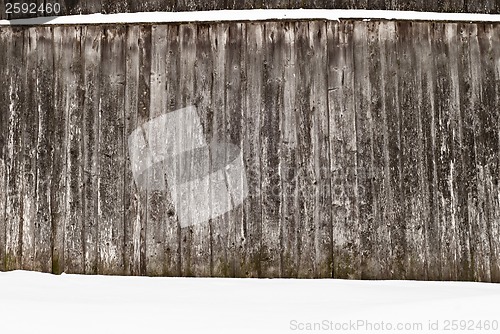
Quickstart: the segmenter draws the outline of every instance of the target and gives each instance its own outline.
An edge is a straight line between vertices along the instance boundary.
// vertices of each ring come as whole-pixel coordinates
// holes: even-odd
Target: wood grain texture
[[[7,81],[0,88],[0,270],[26,269],[44,272],[168,276],[350,278],[500,281],[499,123],[500,89],[500,24],[358,21],[324,22],[310,21],[108,26],[0,27],[0,55],[0,73]],[[240,148],[244,167],[229,181],[248,185],[249,195],[243,199],[223,195],[224,204],[215,200],[230,184],[225,171],[217,186],[206,190],[212,213],[222,205],[233,205],[230,211],[193,226],[181,225],[178,201],[195,208],[199,205],[196,194],[173,198],[168,182],[174,170],[164,170],[171,165],[159,163],[136,178],[131,166],[145,161],[135,161],[129,146],[129,136],[160,116],[194,105],[206,142],[231,143]],[[204,162],[193,160],[180,171],[202,169]],[[197,129],[187,126],[182,136],[195,138]],[[144,140],[150,141],[155,135],[144,131]],[[201,213],[193,209],[191,219]]]

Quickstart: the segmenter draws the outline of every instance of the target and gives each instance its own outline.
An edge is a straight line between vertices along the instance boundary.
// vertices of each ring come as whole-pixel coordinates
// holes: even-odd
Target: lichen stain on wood
[[[0,52],[0,76],[6,80],[0,89],[0,270],[27,269],[43,272],[167,276],[298,277],[500,281],[500,189],[499,184],[500,24],[488,24],[364,21],[273,22],[107,26],[0,28]],[[196,105],[206,141],[230,142],[241,147],[249,193],[242,206],[200,225],[180,228],[170,192],[136,186],[130,167],[128,136],[145,122],[188,105]]]

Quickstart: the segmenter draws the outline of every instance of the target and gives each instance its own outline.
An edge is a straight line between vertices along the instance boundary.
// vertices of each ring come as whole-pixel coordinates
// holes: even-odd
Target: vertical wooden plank
[[[51,206],[50,202],[51,194],[51,176],[53,157],[54,143],[52,142],[54,129],[53,125],[54,105],[54,98],[53,85],[54,81],[53,42],[52,28],[48,27],[37,27],[37,46],[35,64],[37,70],[37,74],[35,83],[36,103],[38,111],[38,135],[36,145],[36,212],[35,237],[34,269],[43,272],[50,272],[52,267],[51,252]]]
[[[260,131],[262,120],[262,111],[263,105],[262,101],[263,73],[263,64],[264,60],[263,47],[264,43],[263,26],[259,23],[248,23],[246,31],[246,51],[247,55],[246,70],[246,108],[243,121],[245,125],[244,130],[243,157],[245,163],[249,196],[245,201],[244,208],[244,220],[246,224],[246,244],[243,269],[246,277],[261,277],[260,245],[261,241],[262,227],[262,219],[261,210],[262,206],[261,187],[261,163],[260,156],[261,142]]]
[[[130,152],[132,148],[128,145],[124,151],[125,155],[124,204],[125,215],[124,216],[124,236],[125,242],[124,267],[126,275],[140,275],[140,261],[141,223],[145,218],[145,208],[142,200],[141,187],[136,182],[132,173],[133,164],[137,162],[131,160]],[[125,112],[124,143],[130,144],[128,138],[139,126],[138,122],[139,118],[138,110],[139,104],[139,91],[140,53],[139,48],[140,30],[140,26],[128,26],[126,33],[126,43]]]
[[[496,157],[492,160],[495,170],[491,173],[492,179],[490,199],[492,208],[491,217],[491,225],[492,255],[491,276],[492,282],[500,282],[500,243],[497,242],[500,238],[500,191],[498,171],[500,169],[499,146],[496,153]],[[500,146],[500,115],[494,113],[500,109],[500,48],[497,46],[500,45],[500,25],[494,24],[489,31],[488,36],[490,40],[491,53],[490,53],[493,70],[492,78],[494,81],[495,92],[488,98],[492,99],[494,104],[490,110],[493,124],[496,124],[497,138],[492,140],[496,140],[496,144]],[[500,9],[500,2],[497,7]],[[491,152],[489,154],[495,154]]]
[[[458,280],[461,260],[460,242],[459,223],[461,218],[458,195],[459,193],[459,183],[463,182],[457,176],[462,173],[461,154],[462,154],[460,146],[461,138],[460,96],[459,55],[459,36],[458,24],[453,23],[449,23],[445,29],[446,52],[449,64],[450,89],[449,106],[449,120],[450,126],[448,142],[450,146],[450,169],[448,177],[448,186],[450,193],[450,218],[448,230],[450,234],[447,240],[450,244],[453,266],[449,269],[451,270],[450,277],[454,280]]]
[[[458,255],[457,268],[457,280],[473,280],[473,275],[471,257],[471,246],[470,242],[471,232],[471,228],[468,213],[468,195],[470,187],[468,185],[470,179],[468,175],[468,162],[474,159],[469,146],[471,137],[467,134],[471,132],[466,127],[467,121],[466,117],[470,113],[469,106],[471,89],[470,91],[469,48],[469,24],[460,23],[457,27],[456,49],[457,55],[458,76],[459,108],[454,125],[454,131],[455,135],[453,145],[455,167],[457,218],[457,251]]]
[[[83,103],[83,73],[81,53],[81,29],[78,27],[67,27],[64,31],[64,38],[69,40],[67,47],[72,56],[69,70],[66,74],[65,79],[68,83],[66,87],[66,103],[65,107],[67,114],[67,143],[65,147],[66,153],[65,167],[66,169],[66,183],[65,187],[66,195],[64,241],[64,256],[65,262],[64,271],[68,273],[82,273],[84,269],[83,222],[83,211],[82,202],[83,198],[82,187],[83,180],[82,151],[82,112],[81,107]]]
[[[124,247],[124,223],[123,202],[124,168],[123,152],[125,147],[123,142],[124,120],[125,48],[125,26],[104,27],[101,51],[101,80],[99,117],[100,119],[98,157],[99,161],[98,176],[98,274],[122,274],[124,269],[123,265]]]
[[[85,94],[83,102],[82,119],[83,136],[82,140],[83,150],[82,165],[83,163],[83,197],[82,201],[83,209],[83,229],[84,251],[84,274],[97,274],[98,270],[98,199],[96,190],[98,187],[98,146],[100,141],[99,132],[100,83],[101,57],[102,28],[98,26],[87,26],[82,29],[83,78],[83,85]]]
[[[21,111],[24,115],[20,117],[22,120],[20,137],[22,136],[23,147],[21,149],[20,156],[21,164],[19,172],[22,178],[22,207],[20,212],[22,225],[21,238],[21,254],[22,256],[21,269],[28,270],[33,270],[34,265],[35,241],[35,236],[34,231],[36,218],[35,215],[35,201],[36,195],[35,191],[36,175],[35,169],[36,163],[35,144],[38,130],[37,123],[38,112],[35,102],[35,92],[32,83],[36,81],[36,63],[35,59],[36,53],[36,31],[32,28],[25,30],[24,35],[23,60],[25,61],[24,68],[23,79],[22,83],[24,92]]]
[[[270,22],[264,24],[264,75],[262,120],[261,133],[261,152],[262,198],[263,204],[262,211],[261,268],[263,277],[279,277],[281,273],[280,263],[281,229],[279,216],[281,205],[281,190],[279,173],[280,163],[279,157],[280,117],[283,113],[283,93],[284,47],[284,31],[282,22]],[[314,261],[314,257],[309,260]]]
[[[167,45],[166,74],[168,79],[166,83],[167,111],[173,111],[185,107],[181,105],[179,86],[181,75],[180,69],[181,59],[179,55],[180,51],[180,31],[178,25],[170,25],[166,31],[168,44]],[[181,235],[181,228],[174,208],[172,196],[167,193],[166,203],[168,203],[167,210],[167,218],[165,230],[165,249],[166,253],[165,258],[165,271],[168,276],[177,276],[181,275],[182,265],[182,251],[181,246],[182,242]]]
[[[309,25],[309,42],[310,48],[313,52],[310,58],[310,69],[312,76],[311,80],[310,103],[313,115],[312,124],[313,137],[312,142],[314,170],[314,223],[316,232],[315,239],[316,259],[314,277],[327,278],[332,276],[333,262],[332,258],[333,254],[331,208],[330,156],[329,145],[329,112],[327,102],[327,73],[325,69],[327,65],[327,42],[326,23],[322,21],[311,21]]]
[[[140,126],[149,120],[151,95],[151,83],[152,61],[151,57],[152,53],[152,26],[141,26],[138,40],[139,48],[139,72],[138,95],[137,125]],[[147,221],[148,193],[148,188],[140,190],[139,200],[140,204],[143,211],[134,229],[135,237],[140,239],[135,239],[137,250],[139,254],[135,253],[135,258],[139,257],[139,270],[141,275],[147,275],[147,254],[146,243]],[[149,178],[149,171],[145,171],[144,177]],[[175,260],[178,254],[174,253]],[[165,241],[168,246],[168,240],[167,238]],[[174,237],[177,236],[175,232]]]
[[[226,113],[226,75],[225,70],[229,24],[221,23],[210,26],[210,36],[212,53],[214,58],[212,99],[213,118],[212,142],[217,143],[229,142],[228,137]],[[233,261],[233,256],[230,244],[234,242],[234,234],[230,233],[231,224],[229,212],[218,217],[214,217],[211,222],[212,264],[212,276],[219,277],[232,277],[234,272]],[[211,199],[216,197],[216,189],[211,189]],[[217,204],[212,199],[213,210]],[[212,179],[211,182],[217,182]]]
[[[146,268],[148,276],[161,276],[164,272],[164,266],[166,265],[165,252],[165,227],[167,220],[167,204],[166,189],[162,189],[156,185],[157,180],[164,179],[163,170],[160,168],[152,168],[149,174],[149,178],[147,184],[147,202],[146,255],[147,257]],[[151,38],[151,66],[150,107],[149,120],[154,122],[154,119],[168,112],[167,105],[167,96],[164,92],[169,79],[166,67],[166,58],[168,54],[167,45],[167,32],[168,26],[153,26]],[[157,134],[151,133],[145,133],[147,140],[151,138]]]
[[[414,135],[416,131],[417,140],[416,151],[418,183],[416,209],[418,216],[417,234],[420,240],[415,241],[420,242],[415,249],[418,253],[418,270],[409,273],[408,277],[412,277],[425,280],[428,276],[427,266],[428,267],[429,248],[427,246],[427,229],[430,223],[430,216],[431,218],[429,199],[430,198],[428,181],[429,177],[428,170],[428,164],[426,148],[426,141],[425,132],[431,125],[425,122],[426,104],[424,93],[424,86],[423,59],[428,59],[430,50],[423,47],[426,42],[425,34],[427,27],[427,23],[413,23],[413,32],[416,37],[416,42],[413,47],[413,51],[415,54],[413,69],[414,68],[415,81],[414,94],[416,106],[415,106],[417,129],[412,129]]]
[[[494,211],[495,206],[495,202],[498,198],[495,192],[494,186],[496,181],[498,181],[498,111],[496,103],[496,97],[497,89],[495,79],[495,64],[492,41],[494,31],[492,25],[486,24],[478,25],[478,39],[481,56],[480,63],[481,67],[482,79],[481,93],[482,99],[481,104],[483,107],[480,111],[479,117],[480,137],[483,142],[483,155],[480,163],[482,167],[479,171],[482,178],[484,192],[483,205],[486,232],[487,249],[489,257],[490,275],[489,280],[494,281],[495,276],[497,281],[500,274],[499,267],[499,259],[497,251],[498,239],[494,237],[496,230],[495,226],[496,219]]]
[[[424,247],[424,230],[423,225],[426,218],[422,209],[424,204],[423,197],[426,192],[423,188],[422,176],[424,172],[421,149],[422,145],[421,122],[421,100],[422,96],[418,89],[419,80],[417,67],[419,55],[420,45],[414,46],[413,41],[418,30],[414,23],[406,22],[400,22],[397,26],[399,59],[400,59],[398,72],[399,84],[399,104],[401,116],[401,172],[402,176],[401,219],[406,225],[406,237],[407,246],[405,263],[407,267],[406,274],[406,279],[425,279],[426,271],[425,265],[426,261]]]
[[[472,230],[472,244],[475,250],[472,259],[475,275],[474,279],[478,281],[491,281],[490,258],[490,247],[484,199],[486,195],[484,170],[485,164],[486,150],[484,131],[485,124],[483,119],[486,112],[484,103],[483,86],[484,75],[481,66],[481,61],[482,53],[479,44],[479,37],[478,24],[472,24],[470,34],[470,48],[471,94],[471,110],[474,110],[472,122],[474,138],[474,144],[469,148],[475,152],[474,170],[476,185],[477,197],[470,196],[468,204]]]
[[[58,64],[58,70],[55,75],[54,89],[55,93],[54,98],[54,119],[59,120],[59,126],[55,126],[52,140],[54,144],[54,148],[51,181],[51,194],[52,234],[51,238],[52,242],[52,273],[61,274],[65,270],[64,255],[64,237],[65,223],[67,218],[66,211],[66,189],[67,161],[66,152],[68,133],[68,117],[69,101],[68,90],[70,83],[66,78],[71,76],[71,61],[73,56],[71,43],[73,42],[66,27],[54,27],[53,31],[54,45],[54,64]]]
[[[5,102],[0,105],[0,271],[5,271],[6,247],[6,235],[7,219],[6,215],[7,183],[7,153],[8,155],[7,147],[10,107],[8,102],[10,98],[9,93],[10,87],[7,83],[11,80],[6,80],[4,84],[0,86],[0,100]],[[3,48],[0,51],[0,77],[8,78],[7,72],[9,48]],[[11,36],[11,29],[5,28],[0,29],[0,45],[6,45],[9,43]],[[0,16],[4,13],[0,12]],[[0,10],[2,10],[1,5]]]
[[[180,47],[179,58],[180,62],[179,73],[179,87],[177,95],[178,104],[178,108],[183,108],[193,105],[195,101],[195,81],[196,42],[197,36],[197,32],[196,27],[192,24],[182,24],[179,28],[179,43]],[[193,265],[196,260],[197,249],[199,246],[193,238],[194,231],[198,228],[197,224],[181,228],[181,276],[193,276]],[[196,214],[195,210],[196,204],[192,193],[188,195],[191,209],[190,212],[191,218]],[[189,159],[190,166],[185,166],[188,170],[193,171],[199,167],[192,164],[199,162]],[[197,138],[197,133],[190,133],[193,138]],[[189,127],[190,130],[198,131],[199,129]],[[189,131],[187,128],[185,131]]]
[[[384,249],[376,246],[382,244],[391,245],[390,233],[391,219],[393,212],[393,201],[390,182],[390,171],[388,143],[387,107],[392,108],[394,96],[388,97],[388,91],[394,92],[394,87],[391,87],[391,73],[392,69],[388,65],[390,54],[395,52],[396,38],[395,24],[391,22],[376,22],[375,24],[369,23],[368,28],[369,70],[370,82],[372,83],[371,94],[372,131],[371,135],[373,145],[371,154],[373,174],[373,213],[374,219],[371,233],[372,239],[371,247],[375,247],[371,250],[374,274],[382,279],[390,278],[391,258],[390,246]]]
[[[242,114],[244,107],[244,97],[242,93],[243,77],[242,61],[244,61],[243,54],[244,41],[246,33],[245,24],[241,23],[232,23],[228,28],[225,60],[225,71],[226,91],[225,95],[226,139],[229,144],[235,145],[238,149],[242,149]],[[243,202],[242,193],[237,193],[235,189],[243,189],[243,183],[246,171],[242,170],[229,170],[225,177],[230,194],[232,208],[229,212],[229,234],[228,247],[231,254],[232,268],[233,277],[241,277],[242,273],[242,265],[241,261],[243,242],[245,235],[243,228],[243,215],[241,203]],[[234,179],[238,180],[237,184],[231,184]],[[226,148],[226,156],[230,157],[228,150]],[[229,173],[231,173],[231,178],[228,177]],[[227,158],[227,163],[230,163]]]
[[[283,113],[280,118],[281,133],[280,150],[280,160],[281,201],[280,222],[282,228],[281,261],[282,277],[297,277],[298,273],[299,250],[297,247],[298,238],[297,227],[298,223],[296,214],[297,188],[298,177],[297,179],[296,150],[298,144],[296,104],[296,92],[298,83],[295,75],[299,66],[296,58],[297,54],[296,45],[295,34],[297,22],[286,22],[284,26],[285,31],[284,36],[285,41],[284,43],[285,53]]]
[[[212,138],[212,123],[213,111],[211,107],[211,94],[213,79],[211,74],[213,67],[213,60],[212,51],[210,43],[210,24],[200,24],[196,26],[196,60],[194,70],[194,102],[205,134],[205,138]],[[211,242],[210,244],[210,222],[208,221],[201,224],[193,226],[192,243],[194,249],[191,268],[193,275],[199,277],[210,277]]]
[[[434,49],[432,43],[432,26],[428,23],[422,31],[422,55],[421,59],[422,73],[422,88],[423,94],[422,103],[422,115],[424,147],[426,154],[427,183],[428,185],[429,197],[427,202],[429,215],[425,225],[427,265],[427,279],[432,280],[440,280],[440,266],[439,233],[438,225],[439,223],[439,214],[437,186],[437,181],[436,140],[435,109],[436,111],[435,98],[436,93],[435,88],[435,69],[432,56]]]
[[[353,26],[352,22],[339,23],[329,22],[328,35],[328,91],[331,163],[332,180],[331,178],[333,249],[333,278],[360,278],[360,262],[358,230],[359,230],[356,167],[356,130],[354,84],[354,55]]]
[[[361,279],[367,279],[372,278],[376,264],[373,260],[372,250],[373,226],[373,192],[371,158],[372,141],[371,137],[372,131],[372,120],[370,99],[371,97],[371,83],[368,76],[369,66],[368,61],[369,57],[367,27],[366,22],[354,22],[354,47],[356,51],[354,59],[356,71],[354,80],[355,84],[355,94],[359,96],[355,103],[356,117],[357,167],[358,183],[357,185],[359,198],[359,214],[360,228],[359,233],[361,253]]]
[[[434,23],[432,33],[432,40],[434,64],[436,75],[436,81],[434,82],[436,95],[434,96],[435,100],[436,150],[437,201],[439,209],[435,212],[439,214],[437,231],[439,238],[440,274],[440,278],[448,280],[453,279],[450,275],[454,266],[453,260],[455,255],[452,246],[453,241],[451,232],[454,227],[450,224],[452,223],[451,206],[451,194],[449,186],[450,173],[452,173],[452,164],[450,146],[451,142],[450,137],[450,99],[451,89],[449,63],[450,62],[446,47],[445,34],[445,25],[441,23]]]
[[[12,28],[12,41],[9,49],[7,67],[7,77],[10,78],[9,83],[9,97],[6,103],[9,105],[8,122],[7,152],[6,159],[7,170],[6,209],[6,240],[5,269],[10,270],[21,269],[22,245],[22,213],[23,201],[22,191],[23,187],[22,166],[23,150],[22,133],[23,119],[25,107],[23,104],[25,100],[25,94],[27,85],[25,68],[26,64],[23,52],[26,37],[24,29]]]
[[[315,134],[313,126],[315,116],[311,97],[312,93],[313,77],[311,72],[308,67],[310,58],[314,53],[310,32],[310,28],[308,24],[304,22],[300,22],[297,26],[296,36],[297,50],[297,64],[300,64],[297,71],[297,81],[300,82],[296,93],[297,105],[296,114],[299,142],[297,149],[298,179],[298,200],[297,204],[299,225],[298,230],[300,235],[298,247],[300,251],[300,255],[298,273],[299,277],[307,278],[316,277],[318,269],[316,265],[318,239],[317,228],[314,214],[315,206],[317,181],[315,178],[315,152],[312,150],[316,148],[314,144]]]

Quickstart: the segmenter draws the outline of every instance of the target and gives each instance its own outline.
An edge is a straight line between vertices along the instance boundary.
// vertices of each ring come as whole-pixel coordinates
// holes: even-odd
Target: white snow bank
[[[298,329],[317,323],[327,326],[344,326],[364,320],[365,325],[394,326],[392,331],[379,329],[376,333],[451,333],[444,330],[446,320],[489,321],[500,321],[499,303],[500,299],[500,285],[479,283],[393,281],[387,281],[224,279],[120,277],[65,275],[57,276],[30,272],[17,271],[0,274],[0,328],[2,333],[86,333],[215,333],[219,334],[232,333],[369,333],[361,327],[345,330],[332,330],[302,331]],[[397,325],[409,326],[421,323],[423,329],[407,330],[395,330]],[[428,331],[429,322],[439,321],[440,330]],[[498,333],[498,331],[469,331],[463,333]]]
[[[293,9],[289,10],[271,9],[257,9],[253,10],[232,10],[185,12],[151,12],[108,14],[98,14],[63,16],[55,18],[42,18],[9,20],[0,20],[0,25],[27,25],[48,24],[52,25],[75,24],[100,24],[123,23],[156,23],[179,22],[226,21],[232,21],[279,20],[286,19],[290,20],[311,19],[339,20],[346,19],[376,19],[430,21],[455,21],[474,22],[478,21],[495,22],[500,22],[500,15],[496,14],[445,13],[406,11],[368,10],[317,9]]]

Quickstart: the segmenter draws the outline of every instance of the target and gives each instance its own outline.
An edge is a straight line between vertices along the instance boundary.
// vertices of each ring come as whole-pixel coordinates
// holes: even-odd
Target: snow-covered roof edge
[[[253,10],[231,10],[184,12],[150,12],[107,14],[96,14],[63,16],[50,18],[46,17],[40,18],[10,20],[0,20],[0,25],[46,25],[87,24],[142,23],[213,22],[252,21],[283,20],[312,20],[316,19],[337,21],[349,19],[382,20],[442,21],[463,22],[500,22],[500,14],[445,13],[429,12],[403,11],[371,10],[320,9],[292,9],[288,10],[274,9],[257,9]]]

